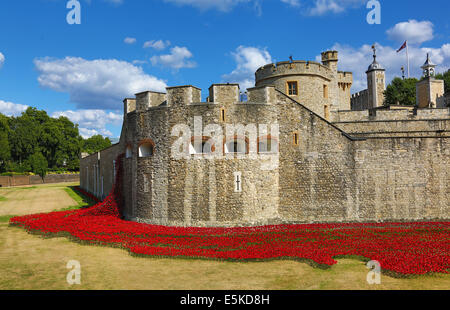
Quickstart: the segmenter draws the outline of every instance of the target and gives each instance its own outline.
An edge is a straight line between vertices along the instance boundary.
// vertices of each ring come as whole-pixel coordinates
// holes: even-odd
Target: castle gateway
[[[323,222],[357,222],[450,219],[450,155],[449,136],[450,112],[448,108],[432,106],[417,107],[383,106],[385,81],[384,70],[375,60],[368,68],[368,90],[351,96],[352,73],[338,71],[338,51],[322,52],[322,62],[292,61],[265,65],[256,71],[256,87],[248,89],[246,99],[241,96],[238,84],[212,84],[206,102],[201,102],[201,90],[193,86],[168,87],[166,93],[144,92],[124,101],[124,118],[120,142],[109,148],[81,159],[81,187],[103,199],[113,187],[117,155],[123,154],[123,217],[128,220],[165,225],[196,226],[229,226]]]

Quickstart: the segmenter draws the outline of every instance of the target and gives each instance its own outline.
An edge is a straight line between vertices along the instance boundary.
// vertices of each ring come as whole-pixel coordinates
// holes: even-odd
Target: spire
[[[373,57],[374,59],[373,63],[377,63],[376,60],[376,47],[374,43],[372,46],[373,53]]]
[[[376,48],[375,44],[372,45],[373,55],[373,63],[369,66],[368,71],[379,70],[384,70],[384,68],[377,62],[376,57],[377,57],[376,52]]]

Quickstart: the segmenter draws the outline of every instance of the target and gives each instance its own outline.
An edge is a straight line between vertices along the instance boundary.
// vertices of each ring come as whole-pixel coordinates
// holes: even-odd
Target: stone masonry
[[[322,52],[322,64],[304,61],[292,61],[266,65],[256,71],[256,86],[247,90],[247,101],[241,103],[239,84],[213,84],[209,89],[208,102],[201,102],[201,89],[190,85],[167,88],[167,93],[145,92],[124,100],[124,120],[119,144],[81,159],[81,187],[103,198],[112,187],[114,160],[118,154],[127,154],[123,160],[124,218],[128,220],[156,224],[178,226],[242,226],[286,223],[445,220],[450,219],[450,125],[450,109],[350,111],[350,89],[352,82],[352,73],[337,71],[338,52]],[[230,125],[234,125],[235,131],[228,131]]]

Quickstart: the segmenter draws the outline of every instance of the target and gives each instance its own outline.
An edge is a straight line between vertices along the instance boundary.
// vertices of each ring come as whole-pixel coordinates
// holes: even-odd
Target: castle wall
[[[114,162],[119,154],[121,153],[121,148],[119,144],[116,144],[97,153],[92,154],[80,160],[80,187],[93,194],[100,199],[104,199],[110,192],[114,183]]]
[[[280,135],[283,147],[280,148],[280,207],[279,211],[282,221],[291,222],[339,222],[351,219],[348,213],[352,205],[352,189],[354,182],[352,171],[352,164],[353,160],[351,155],[352,145],[350,139],[344,136],[343,132],[299,104],[292,102],[288,97],[279,94],[280,110],[279,118],[282,123]],[[291,136],[294,131],[299,131],[300,141],[298,146],[292,145]]]
[[[124,187],[127,218],[136,221],[158,224],[203,226],[208,225],[233,225],[233,223],[266,223],[276,216],[278,193],[278,173],[277,169],[263,174],[260,167],[265,160],[259,157],[252,159],[219,159],[209,160],[202,156],[190,155],[188,159],[172,158],[171,147],[177,140],[178,136],[171,137],[171,131],[174,126],[183,124],[189,127],[194,136],[194,117],[201,116],[202,127],[212,124],[219,124],[225,133],[225,124],[259,124],[262,119],[267,120],[269,124],[277,121],[277,114],[274,107],[267,103],[236,103],[236,86],[219,86],[214,97],[221,103],[200,103],[192,102],[192,87],[171,88],[168,94],[168,106],[148,109],[140,113],[130,113],[127,118],[126,144],[133,145],[132,157],[125,160]],[[140,142],[149,139],[155,143],[155,150],[153,156],[145,158],[138,158],[138,146]],[[242,192],[234,192],[235,181],[234,172],[241,172]],[[269,88],[260,94],[259,100],[270,101],[273,95]],[[226,111],[226,122],[221,121],[221,109]]]
[[[391,137],[379,139],[369,138],[362,140],[351,139],[330,124],[315,115],[310,113],[299,105],[290,107],[286,103],[280,112],[280,119],[286,119],[284,135],[295,129],[301,130],[302,144],[286,154],[280,153],[280,214],[285,221],[314,222],[333,221],[375,221],[437,219],[448,219],[450,215],[449,202],[450,177],[449,162],[449,138],[403,138]],[[300,115],[300,124],[296,118],[289,115]],[[280,98],[282,103],[290,100]]]
[[[450,119],[450,108],[432,109],[417,109],[415,113],[413,107],[398,109],[387,109],[352,111],[339,111],[332,114],[333,123],[334,122],[368,121],[379,121],[402,120],[434,120],[438,119],[442,120],[446,119]]]
[[[353,212],[357,215],[356,219],[366,221],[391,221],[414,220],[448,219],[450,215],[450,191],[449,182],[450,178],[449,163],[450,152],[448,138],[387,138],[385,139],[368,139],[364,141],[355,141],[354,146],[354,158],[355,166],[353,171],[355,175]]]
[[[351,95],[351,110],[356,111],[361,111],[368,110],[369,108],[369,93],[367,89],[364,90],[359,92]],[[338,111],[339,114],[342,111]]]
[[[404,120],[382,121],[360,121],[333,123],[339,128],[355,137],[370,137],[368,136],[377,137],[385,137],[402,136],[406,137],[419,136],[425,137],[440,136],[445,136],[450,137],[450,119],[445,120]]]

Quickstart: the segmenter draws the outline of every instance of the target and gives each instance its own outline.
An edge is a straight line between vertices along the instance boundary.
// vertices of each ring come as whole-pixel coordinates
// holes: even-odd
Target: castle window
[[[293,144],[294,146],[298,146],[299,144],[299,136],[298,132],[294,132],[293,135]]]
[[[329,112],[329,107],[328,105],[324,105],[324,118],[327,120],[329,120],[329,115],[330,117]]]
[[[220,110],[220,118],[222,122],[225,122],[226,119],[225,114],[225,110],[226,109],[222,108]]]
[[[214,145],[213,145],[210,137],[204,137],[206,136],[202,137],[193,137],[191,138],[191,142],[189,146],[189,153],[192,154],[208,154],[214,152]]]
[[[296,95],[298,95],[298,82],[296,81],[288,81],[287,84],[287,94],[291,96]]]
[[[145,140],[139,144],[139,157],[144,158],[153,156],[154,152],[154,145],[153,141],[149,140]]]
[[[126,148],[126,158],[131,158],[132,156],[132,150],[131,146],[128,145]]]
[[[248,139],[244,138],[234,137],[232,138],[227,140],[224,147],[225,153],[233,153],[244,154],[248,153]]]
[[[234,192],[242,192],[242,173],[240,172],[234,172],[234,184],[235,184],[234,188]]]
[[[270,136],[265,136],[267,137],[260,137],[258,140],[258,153],[262,153],[273,154],[278,152],[278,141]]]
[[[328,97],[328,85],[323,85],[323,96],[326,100]]]

